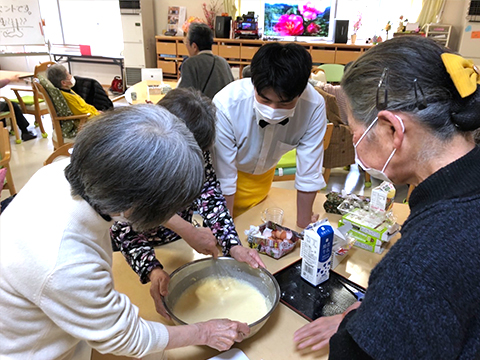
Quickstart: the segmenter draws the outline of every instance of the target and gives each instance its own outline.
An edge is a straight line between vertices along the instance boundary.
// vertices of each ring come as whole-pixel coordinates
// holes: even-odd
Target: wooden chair
[[[11,127],[15,134],[16,139],[16,143],[18,144],[22,142],[17,124],[15,115],[12,103],[11,102],[8,98],[1,96],[0,97],[0,102],[2,98],[7,104],[8,106],[8,111],[6,111],[0,112],[0,120],[6,119],[9,118],[11,122]]]
[[[286,181],[295,179],[295,174],[296,170],[295,166],[289,167],[281,170],[277,165],[277,167],[273,181]],[[331,139],[334,126],[330,123],[328,123],[327,126],[324,138],[324,151],[328,149]],[[326,168],[325,170],[324,178],[327,183],[330,172],[329,171],[326,179],[325,177],[327,170]],[[290,156],[294,154],[295,150],[293,150],[283,156],[290,154]],[[281,172],[284,175],[280,175]]]
[[[15,188],[13,179],[9,165],[10,160],[11,156],[11,149],[9,137],[9,133],[8,129],[4,128],[2,123],[0,121],[0,167],[3,167],[7,169],[6,178],[6,183],[3,187],[3,189],[8,189],[11,195],[17,194]]]
[[[44,166],[45,166],[52,163],[55,159],[61,156],[65,157],[69,157],[71,156],[71,152],[70,152],[74,145],[74,143],[66,143],[55,150],[44,162]]]
[[[32,89],[12,88],[16,96],[19,105],[21,109],[24,114],[30,114],[35,116],[35,125],[40,127],[41,132],[44,139],[48,136],[44,129],[42,120],[42,116],[48,114],[48,109],[45,103],[45,99],[43,99],[40,93],[36,91],[32,83]],[[40,74],[44,74],[48,68],[50,66],[57,63],[49,61],[49,62],[40,63],[39,65],[35,66],[34,73],[35,78]],[[26,92],[32,93],[32,95],[23,96],[19,93]]]
[[[47,103],[47,107],[51,117],[53,128],[55,135],[52,139],[53,145],[55,150],[59,148],[65,144],[60,123],[61,121],[70,120],[80,120],[79,128],[81,128],[91,114],[83,114],[79,115],[67,116],[62,117],[58,116],[56,110],[50,97],[44,87],[40,83],[38,79],[34,79],[32,83],[34,87],[43,97]]]

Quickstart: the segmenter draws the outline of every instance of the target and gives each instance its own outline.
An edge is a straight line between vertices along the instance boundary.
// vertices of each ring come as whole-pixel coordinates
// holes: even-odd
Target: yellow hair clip
[[[443,53],[441,56],[443,62],[458,92],[462,98],[464,98],[474,93],[477,88],[477,84],[480,84],[480,71],[476,65],[470,60],[468,60],[458,55],[449,53]]]

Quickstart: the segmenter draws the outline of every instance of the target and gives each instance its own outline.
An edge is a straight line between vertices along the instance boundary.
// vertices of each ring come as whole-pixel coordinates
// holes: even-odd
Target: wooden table
[[[16,75],[20,78],[27,78],[32,77],[34,76],[33,72],[28,72],[14,71],[0,70],[0,79],[10,78]]]
[[[164,84],[169,85],[173,89],[176,87],[177,83],[176,81],[162,81],[164,82],[153,80],[144,80],[130,87],[125,93],[125,99],[128,103],[132,105],[137,104],[144,104],[146,100],[153,102],[155,104],[161,99],[163,98],[165,94],[152,94],[152,91],[149,91],[149,86],[158,86]],[[132,92],[136,93],[136,100],[132,100]]]
[[[252,360],[328,359],[328,349],[312,353],[296,351],[293,341],[293,335],[296,330],[306,324],[306,320],[281,303],[264,326],[255,336],[236,345]],[[113,258],[113,273],[115,284],[117,290],[128,295],[133,303],[140,308],[140,316],[148,320],[158,321],[167,324],[172,325],[156,313],[154,305],[149,293],[149,284],[141,285],[136,274],[132,271],[121,254],[117,252]],[[302,230],[296,227],[296,190],[272,188],[266,200],[235,219],[235,223],[241,239],[246,243],[244,231],[252,225],[257,225],[261,223],[260,214],[262,210],[268,207],[280,207],[285,210],[284,225],[295,230]],[[353,247],[335,271],[362,286],[366,287],[370,272],[381,259],[399,236],[390,241],[386,251],[381,255],[375,254]],[[157,248],[156,252],[166,271],[171,272],[186,263],[205,256],[195,252],[182,240],[174,242]],[[193,346],[179,349],[168,350],[168,360],[198,360],[207,359],[218,354],[217,351],[205,346]],[[300,259],[300,249],[298,245],[293,252],[277,260],[267,256],[261,255],[269,271],[274,273]],[[321,218],[328,217],[332,225],[337,226],[341,215],[326,214],[323,208],[325,196],[318,193],[314,206],[314,211],[320,214]],[[399,223],[403,224],[409,213],[408,205],[396,203],[393,208]],[[115,357],[111,355],[101,355],[94,351],[91,359],[128,359],[124,357]]]

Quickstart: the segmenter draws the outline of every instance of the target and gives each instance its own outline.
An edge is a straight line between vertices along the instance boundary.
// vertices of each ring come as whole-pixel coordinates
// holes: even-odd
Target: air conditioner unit
[[[120,6],[124,44],[124,56],[126,79],[127,86],[133,85],[141,80],[141,68],[156,68],[156,59],[155,38],[153,0],[120,0]]]

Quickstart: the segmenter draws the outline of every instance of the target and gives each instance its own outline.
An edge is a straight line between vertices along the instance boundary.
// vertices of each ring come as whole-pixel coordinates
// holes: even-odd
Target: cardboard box
[[[382,254],[386,247],[388,243],[384,241],[377,239],[358,231],[352,229],[347,233],[355,239],[354,247],[355,246],[373,253]]]
[[[247,240],[250,248],[256,249],[259,253],[263,253],[276,259],[280,258],[293,250],[298,242],[302,237],[300,234],[286,227],[281,226],[275,223],[269,221],[257,227],[251,226],[245,233],[247,236]],[[268,237],[262,236],[266,228],[275,231],[283,231],[290,232],[292,236],[290,239],[285,239],[281,240],[274,237]]]
[[[397,223],[391,225],[388,221],[384,220],[383,216],[361,209],[355,209],[342,217],[341,222],[343,224],[351,224],[353,229],[361,232],[373,238],[387,242],[399,231],[400,227]]]

